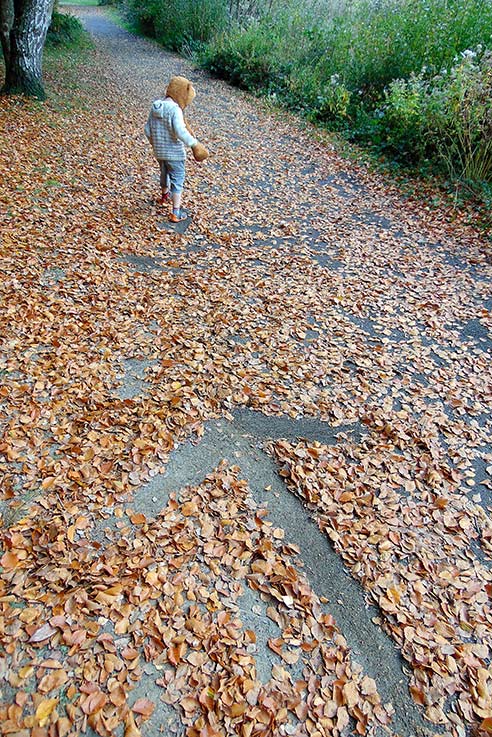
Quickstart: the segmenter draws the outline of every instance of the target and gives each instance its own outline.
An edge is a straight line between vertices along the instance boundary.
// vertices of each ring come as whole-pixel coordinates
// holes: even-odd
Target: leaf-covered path
[[[2,536],[0,579],[0,734],[28,737],[65,737],[83,734],[221,736],[471,735],[492,730],[491,416],[492,270],[484,245],[474,233],[404,200],[381,180],[343,159],[311,130],[193,68],[189,63],[116,28],[99,8],[76,10],[94,36],[96,48],[79,67],[50,67],[51,101],[44,104],[2,101],[0,152],[1,254],[0,453]],[[157,172],[142,131],[149,106],[175,72],[191,77],[198,93],[189,119],[213,155],[203,166],[189,160],[185,203],[194,220],[183,234],[170,229],[165,212],[155,207]]]

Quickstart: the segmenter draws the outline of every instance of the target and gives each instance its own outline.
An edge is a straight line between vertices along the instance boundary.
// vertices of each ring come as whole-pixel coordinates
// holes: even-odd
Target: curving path
[[[49,233],[64,256],[43,274],[43,292],[87,309],[87,350],[100,345],[88,380],[84,362],[70,364],[71,376],[84,377],[83,414],[75,415],[71,439],[50,416],[51,455],[64,454],[77,470],[86,450],[84,437],[108,431],[116,448],[118,432],[126,437],[114,456],[125,482],[111,487],[133,493],[106,498],[96,480],[85,501],[94,516],[85,537],[94,557],[130,585],[148,569],[129,595],[134,609],[123,626],[116,608],[96,618],[102,632],[96,646],[123,660],[141,648],[131,699],[148,698],[157,706],[141,726],[143,735],[193,735],[193,695],[178,663],[164,659],[156,643],[170,636],[162,622],[181,630],[187,614],[225,611],[242,622],[242,640],[230,624],[224,648],[203,669],[211,683],[227,672],[231,694],[246,659],[254,682],[247,700],[261,726],[272,693],[293,707],[268,734],[299,737],[362,733],[426,737],[441,734],[464,737],[481,724],[492,701],[491,522],[492,266],[480,237],[399,196],[387,183],[337,154],[328,137],[195,69],[190,63],[118,28],[100,8],[73,8],[94,39],[98,76],[81,71],[81,82],[93,97],[84,114],[97,122],[92,135],[74,133],[79,148],[70,186],[83,197],[64,200],[64,216]],[[192,224],[179,232],[153,204],[158,179],[142,131],[150,102],[176,72],[192,78],[198,93],[189,118],[213,156],[203,167],[189,162],[185,205],[191,210]],[[164,594],[149,595],[146,586],[173,557],[160,535],[175,523],[175,539],[195,529],[198,562],[190,562],[186,540],[172,579],[201,580],[202,601],[192,592],[178,613],[171,614],[165,579],[160,580]],[[247,530],[251,536],[249,567],[217,574],[227,554],[209,552]],[[297,598],[284,591],[278,605],[278,578],[264,574],[275,550],[278,568],[300,578]],[[20,507],[1,500],[4,522],[14,525],[29,509],[37,488],[33,482]],[[310,658],[318,618],[334,637]],[[82,238],[90,254],[88,275],[68,247]],[[252,734],[229,716],[212,734]],[[339,704],[321,689],[335,679],[327,662],[334,651]],[[294,654],[284,659],[275,644],[289,630]],[[36,372],[45,346],[31,349],[27,371]],[[292,687],[304,688],[303,705],[292,706]],[[94,734],[86,717],[77,723],[81,734]],[[239,657],[230,645],[231,638],[242,642]],[[368,716],[358,712],[353,687]],[[112,330],[98,343],[106,322]],[[97,425],[101,406],[108,415]],[[69,343],[73,321],[65,324]]]

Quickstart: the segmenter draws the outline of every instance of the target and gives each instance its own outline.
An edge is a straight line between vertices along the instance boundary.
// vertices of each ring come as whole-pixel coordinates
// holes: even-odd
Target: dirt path
[[[0,448],[3,479],[2,633],[6,651],[0,655],[2,734],[43,737],[83,734],[216,736],[398,734],[463,736],[485,724],[492,710],[491,435],[492,270],[479,238],[403,201],[385,183],[344,160],[311,130],[197,70],[187,62],[117,28],[99,8],[76,9],[95,41],[94,56],[78,71],[71,112],[60,112],[55,103],[5,117],[14,149],[0,148],[0,164],[11,172],[2,185],[8,225],[3,231],[4,302]],[[150,104],[175,72],[190,77],[199,91],[189,118],[213,156],[202,167],[189,160],[186,202],[194,220],[184,234],[174,231],[154,203],[158,177],[142,131]]]

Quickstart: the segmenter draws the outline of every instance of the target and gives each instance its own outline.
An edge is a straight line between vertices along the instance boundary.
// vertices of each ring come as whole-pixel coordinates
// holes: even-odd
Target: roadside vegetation
[[[90,45],[89,35],[85,32],[79,19],[67,12],[61,13],[55,10],[53,13],[46,40],[46,46],[47,50],[59,47],[64,48],[82,48]]]
[[[376,160],[403,176],[436,177],[443,189],[451,193],[456,201],[468,197],[483,214],[483,226],[491,225],[492,195],[492,4],[491,0],[357,0],[353,3],[324,0],[198,0],[120,0],[120,8],[134,28],[155,38],[166,47],[185,53],[210,72],[306,117],[312,123],[338,132],[347,140],[361,145]]]

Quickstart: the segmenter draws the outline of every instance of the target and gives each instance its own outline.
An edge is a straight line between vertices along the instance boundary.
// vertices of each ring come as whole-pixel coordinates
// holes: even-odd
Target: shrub
[[[55,12],[53,12],[51,23],[49,27],[45,43],[49,46],[68,46],[75,45],[82,42],[85,37],[85,32],[81,23],[76,17],[69,14]]]
[[[480,43],[486,46],[492,41],[492,3],[488,0],[448,0],[444,3],[440,0],[361,0],[340,16],[327,29],[327,45],[334,59],[327,64],[327,76],[339,71],[349,89],[362,91],[365,96],[374,99],[395,79],[408,79],[412,73],[418,74],[423,67],[435,73],[448,66],[459,53]]]
[[[319,78],[316,69],[299,70],[290,78],[289,91],[294,98],[292,102],[293,107],[303,111],[307,118],[314,122],[328,123],[332,126],[339,127],[346,124],[352,95],[341,80],[340,75],[334,74],[326,81]]]
[[[274,32],[267,24],[255,21],[244,31],[238,28],[234,32],[225,33],[215,39],[205,50],[201,57],[201,64],[214,74],[230,81],[240,87],[249,90],[254,90],[264,93],[278,93],[285,84],[285,79],[289,76],[290,63],[278,53],[279,37],[278,27]]]
[[[272,11],[249,23],[247,27],[231,26],[218,36],[211,37],[203,57],[203,64],[215,73],[249,89],[259,80],[260,89],[276,87],[286,92],[289,103],[296,102],[304,108],[306,96],[314,105],[313,116],[322,120],[331,118],[334,97],[342,93],[342,110],[348,93],[350,98],[346,112],[354,117],[361,102],[366,108],[379,104],[385,88],[395,79],[408,79],[412,73],[417,74],[424,68],[435,73],[450,63],[458,53],[479,43],[490,45],[492,38],[492,2],[488,0],[449,0],[445,3],[440,0],[363,0],[334,8],[326,2],[295,2],[291,1],[272,6]],[[268,84],[262,85],[262,71],[267,72]],[[275,73],[283,78],[275,82]]]
[[[127,19],[136,29],[154,37],[166,47],[175,50],[180,50],[186,45],[194,47],[208,41],[215,35],[223,30],[227,24],[227,9],[226,0],[167,0],[163,2],[159,0],[122,0],[121,5],[123,12]]]
[[[476,51],[467,50],[456,58],[450,70],[444,70],[438,75],[425,79],[423,74],[413,75],[407,80],[396,80],[391,83],[385,92],[385,103],[379,112],[380,122],[385,134],[385,143],[397,154],[408,162],[419,164],[428,156],[436,157],[448,174],[461,179],[479,181],[492,181],[492,51]]]
[[[420,164],[425,157],[430,143],[427,137],[429,124],[428,117],[428,105],[429,85],[422,74],[416,75],[412,74],[408,80],[393,80],[385,91],[385,105],[374,113],[380,122],[379,129],[385,131],[384,142],[397,157],[409,163]]]
[[[433,80],[433,86],[428,98],[428,124],[429,132],[434,138],[437,152],[449,173],[462,179],[488,182],[492,182],[492,52],[479,49],[475,51],[468,50],[462,53],[449,72],[444,71]]]

